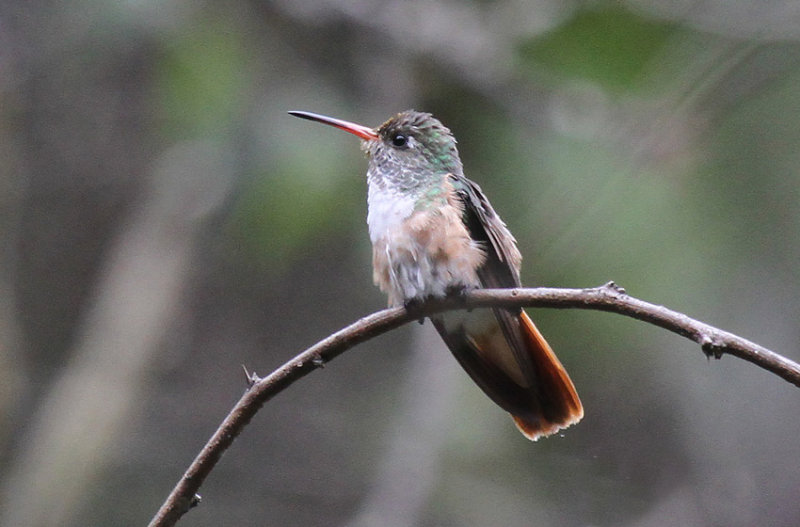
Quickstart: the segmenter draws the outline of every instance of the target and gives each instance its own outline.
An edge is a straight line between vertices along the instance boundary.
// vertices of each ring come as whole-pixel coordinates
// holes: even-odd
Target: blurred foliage
[[[246,104],[247,87],[252,81],[248,76],[249,66],[257,57],[247,53],[244,40],[248,36],[226,19],[217,17],[212,19],[200,19],[165,42],[159,59],[156,63],[157,73],[154,83],[159,92],[159,106],[167,136],[172,139],[230,132],[241,118]]]
[[[598,7],[579,12],[566,23],[541,36],[536,36],[520,48],[526,63],[536,69],[545,68],[560,78],[597,83],[611,93],[623,94],[635,89],[645,69],[679,27],[673,23],[659,21],[638,16],[617,3],[601,3]]]
[[[87,2],[58,5],[7,2],[0,6],[0,138],[3,238],[0,368],[0,526],[142,524],[153,514],[189,461],[242,391],[240,363],[264,375],[305,347],[385,303],[371,283],[363,156],[352,136],[289,117],[286,110],[310,110],[374,126],[407,107],[432,112],[456,133],[467,176],[478,182],[520,242],[525,284],[582,288],[615,280],[632,294],[715,324],[796,358],[800,309],[800,123],[800,31],[784,0],[771,0],[753,10],[749,2],[458,2],[423,0],[396,3],[298,0],[173,3],[156,0],[103,5]],[[203,504],[183,520],[194,525],[731,525],[797,526],[800,477],[785,461],[799,457],[796,389],[734,358],[708,362],[693,345],[650,326],[598,312],[534,310],[535,318],[575,380],[587,410],[585,421],[560,436],[530,444],[520,438],[506,416],[469,382],[440,343],[415,325],[362,345],[268,403],[203,486]],[[113,407],[111,421],[97,418]]]
[[[291,160],[285,167],[276,162],[270,172],[254,179],[238,203],[232,221],[237,231],[236,238],[242,241],[248,249],[248,257],[265,263],[269,267],[281,272],[297,258],[296,251],[328,236],[335,236],[353,213],[352,208],[343,205],[342,195],[358,191],[351,185],[337,183],[336,179],[323,177],[332,167],[320,166],[319,159],[313,160],[313,156],[322,153],[311,151],[305,157]]]

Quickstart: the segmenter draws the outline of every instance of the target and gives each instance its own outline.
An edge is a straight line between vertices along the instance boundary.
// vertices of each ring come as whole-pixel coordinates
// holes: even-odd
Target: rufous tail
[[[514,414],[513,419],[519,430],[528,438],[534,441],[541,437],[545,437],[580,421],[584,414],[580,399],[567,372],[543,336],[526,313],[522,311],[519,319],[523,338],[527,345],[535,374],[535,384],[533,396],[537,399],[538,412],[527,414]]]

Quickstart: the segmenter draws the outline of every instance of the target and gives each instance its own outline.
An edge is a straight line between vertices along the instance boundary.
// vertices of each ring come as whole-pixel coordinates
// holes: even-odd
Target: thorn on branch
[[[325,366],[325,362],[323,358],[319,355],[317,355],[312,358],[312,363],[315,367],[320,368],[324,368]]]
[[[247,384],[249,389],[258,382],[261,378],[254,372],[249,372],[244,364],[242,365],[245,375]]]
[[[620,286],[613,281],[609,281],[601,287],[601,288],[618,294],[622,294],[622,295],[626,294],[626,290],[621,286]]]
[[[196,507],[201,503],[202,499],[202,497],[198,494],[194,494],[189,503],[188,509],[191,509]]]

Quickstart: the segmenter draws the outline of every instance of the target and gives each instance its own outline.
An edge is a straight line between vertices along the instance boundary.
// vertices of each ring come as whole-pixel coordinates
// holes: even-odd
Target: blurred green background
[[[145,525],[245,387],[241,364],[263,376],[309,345],[386,303],[373,285],[365,217],[365,161],[353,136],[287,116],[287,109],[310,110],[374,126],[407,107],[431,111],[454,131],[468,176],[479,183],[515,234],[524,255],[523,280],[528,285],[587,287],[615,280],[635,296],[671,307],[800,360],[800,7],[789,0],[711,2],[636,0],[622,2],[504,1],[470,3],[360,0],[38,2],[4,1],[0,7],[0,234],[3,244],[0,291],[0,526]],[[429,327],[413,325],[361,345],[272,400],[238,439],[202,487],[203,503],[182,520],[185,525],[422,526],[577,526],[800,525],[800,394],[795,387],[738,359],[707,360],[691,342],[648,325],[606,313],[530,310],[575,381],[586,408],[585,421],[556,437],[530,444],[464,374]]]

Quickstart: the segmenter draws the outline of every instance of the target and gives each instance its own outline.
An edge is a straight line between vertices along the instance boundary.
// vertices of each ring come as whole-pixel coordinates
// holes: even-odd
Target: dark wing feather
[[[521,257],[516,245],[516,240],[496,213],[478,185],[463,176],[451,176],[456,194],[464,206],[463,219],[473,239],[484,243],[487,248],[487,259],[485,263],[479,271],[479,277],[485,288],[511,288],[520,286],[519,270],[521,261]]]

